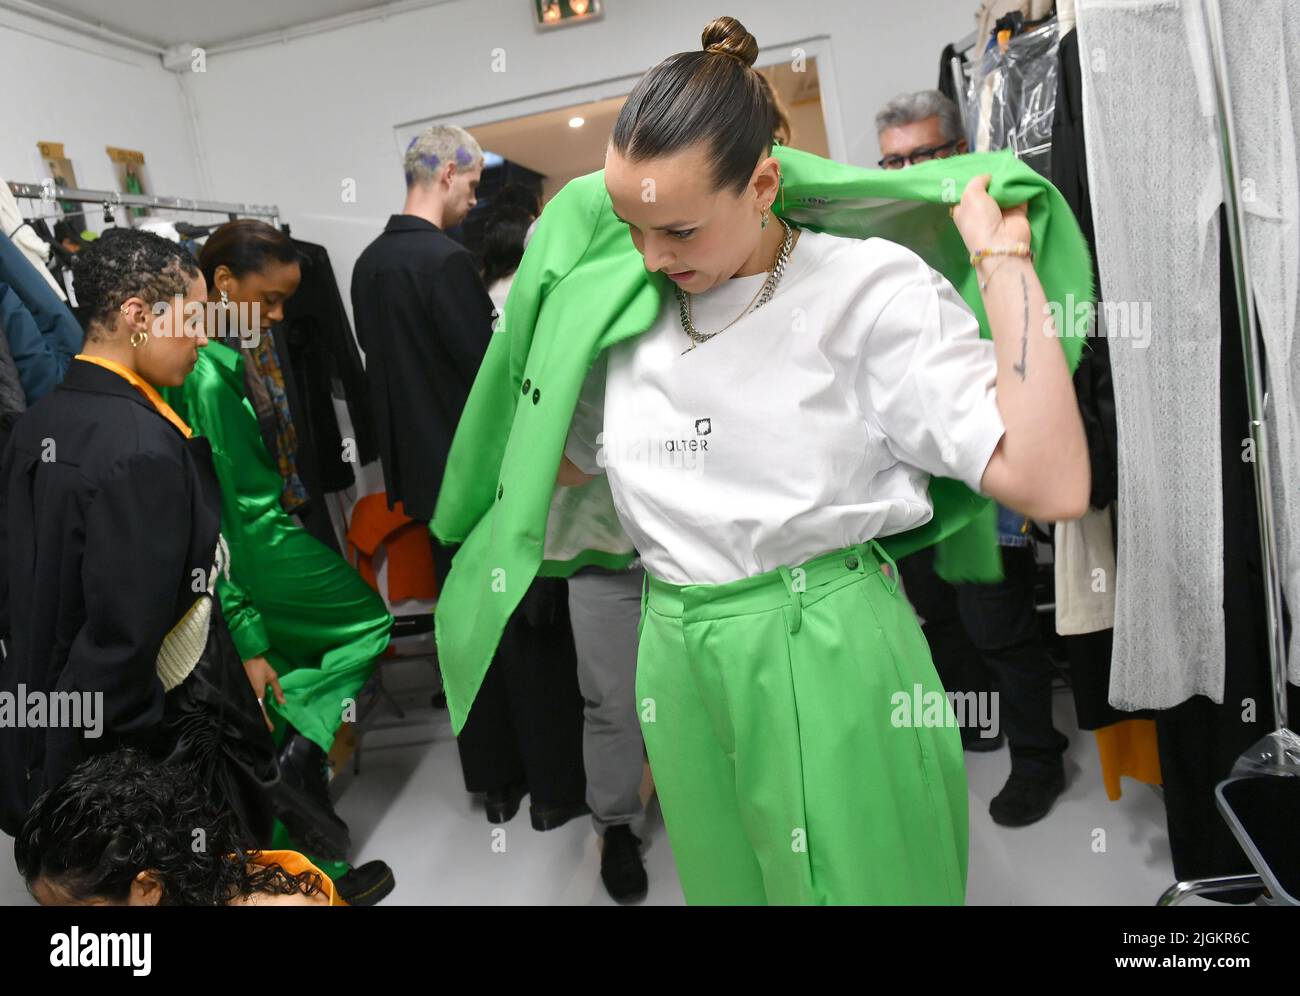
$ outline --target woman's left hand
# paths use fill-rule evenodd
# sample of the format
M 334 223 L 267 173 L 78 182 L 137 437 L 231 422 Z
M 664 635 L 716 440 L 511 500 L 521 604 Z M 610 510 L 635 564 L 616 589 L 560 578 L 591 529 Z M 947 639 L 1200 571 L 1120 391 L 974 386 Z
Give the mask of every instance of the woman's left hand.
M 969 251 L 973 253 L 982 249 L 1011 246 L 1018 242 L 1029 244 L 1031 236 L 1026 203 L 1003 209 L 986 191 L 992 175 L 984 174 L 972 178 L 965 188 L 961 199 L 952 212 L 953 219 Z
M 274 725 L 268 714 L 263 701 L 268 686 L 273 690 L 277 702 L 283 706 L 285 702 L 285 697 L 278 679 L 278 674 L 265 656 L 260 655 L 244 662 L 245 673 L 255 693 L 259 706 L 262 710 L 268 731 L 274 731 Z

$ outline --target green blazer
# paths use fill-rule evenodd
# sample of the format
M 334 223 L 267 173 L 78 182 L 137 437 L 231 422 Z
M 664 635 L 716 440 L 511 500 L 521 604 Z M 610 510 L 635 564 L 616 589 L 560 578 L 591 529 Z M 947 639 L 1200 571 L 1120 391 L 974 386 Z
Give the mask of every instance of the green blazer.
M 546 205 L 522 261 L 453 440 L 431 530 L 444 543 L 461 544 L 440 593 L 435 622 L 437 647 L 454 731 L 459 733 L 509 617 L 536 575 L 566 576 L 584 564 L 624 565 L 634 556 L 620 530 L 610 528 L 613 506 L 604 475 L 581 488 L 558 488 L 555 479 L 579 393 L 590 366 L 604 349 L 649 329 L 672 285 L 662 274 L 649 274 L 624 225 L 615 218 L 600 171 L 572 180 Z M 950 157 L 895 171 L 871 170 L 840 163 L 780 145 L 772 153 L 782 164 L 783 190 L 774 212 L 800 226 L 849 238 L 883 237 L 907 246 L 951 281 L 989 334 L 975 272 L 948 210 L 976 174 L 991 173 L 990 193 L 1003 207 L 1027 202 L 1037 270 L 1049 302 L 1063 309 L 1061 345 L 1073 370 L 1083 346 L 1073 316 L 1095 297 L 1088 249 L 1071 210 L 1052 184 L 1007 152 Z M 994 504 L 956 481 L 934 477 L 929 488 L 936 515 L 922 527 L 880 540 L 895 558 L 939 542 L 936 567 L 949 580 L 997 580 L 1001 575 Z

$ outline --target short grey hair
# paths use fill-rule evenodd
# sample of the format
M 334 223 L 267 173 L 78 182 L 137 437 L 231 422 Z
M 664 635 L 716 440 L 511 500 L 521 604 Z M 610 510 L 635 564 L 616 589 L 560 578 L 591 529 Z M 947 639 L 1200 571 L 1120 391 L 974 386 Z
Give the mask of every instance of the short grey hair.
M 452 125 L 434 125 L 412 140 L 405 153 L 403 164 L 408 188 L 431 181 L 447 161 L 455 162 L 459 170 L 470 170 L 483 161 L 483 152 L 477 141 L 465 129 Z
M 901 94 L 888 102 L 875 118 L 876 129 L 878 135 L 888 128 L 908 125 L 938 116 L 941 134 L 949 142 L 965 137 L 964 127 L 958 107 L 953 101 L 938 90 L 924 90 L 918 92 Z

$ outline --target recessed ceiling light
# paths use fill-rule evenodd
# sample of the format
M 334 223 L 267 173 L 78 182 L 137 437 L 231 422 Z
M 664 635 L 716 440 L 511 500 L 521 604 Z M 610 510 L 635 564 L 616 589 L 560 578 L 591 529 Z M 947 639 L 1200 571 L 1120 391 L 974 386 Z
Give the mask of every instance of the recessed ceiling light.
M 577 116 L 570 118 L 568 123 L 571 128 L 578 128 L 583 126 L 585 122 L 584 118 L 580 116 Z

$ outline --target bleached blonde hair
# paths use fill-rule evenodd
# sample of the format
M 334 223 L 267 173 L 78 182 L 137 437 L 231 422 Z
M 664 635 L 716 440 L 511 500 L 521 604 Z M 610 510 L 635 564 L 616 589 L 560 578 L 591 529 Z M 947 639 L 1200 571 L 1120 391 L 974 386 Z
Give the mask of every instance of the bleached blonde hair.
M 465 129 L 452 125 L 434 125 L 412 140 L 403 156 L 407 188 L 430 182 L 446 162 L 455 162 L 458 169 L 468 170 L 483 162 L 483 152 L 476 140 Z

